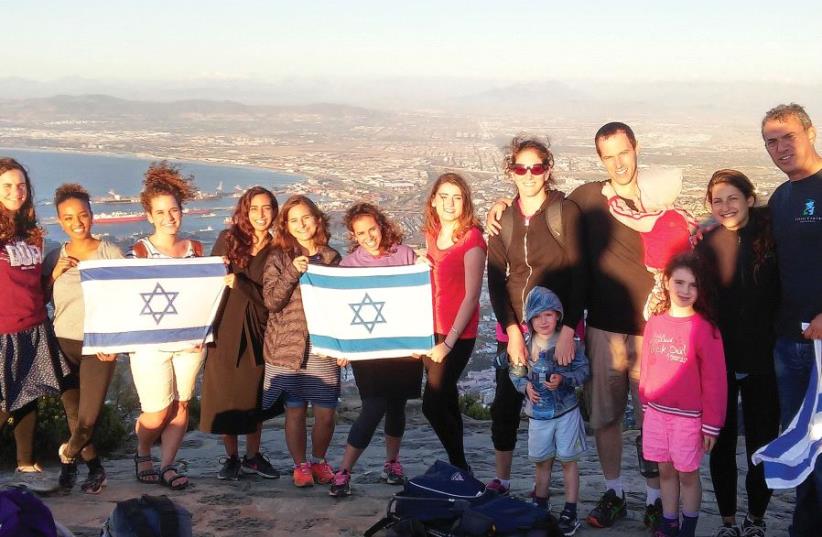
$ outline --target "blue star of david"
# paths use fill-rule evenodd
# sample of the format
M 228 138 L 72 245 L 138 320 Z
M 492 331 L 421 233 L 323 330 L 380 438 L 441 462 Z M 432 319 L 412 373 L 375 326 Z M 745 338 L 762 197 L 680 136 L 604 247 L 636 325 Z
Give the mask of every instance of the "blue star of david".
M 349 306 L 354 313 L 354 317 L 351 322 L 351 326 L 363 325 L 371 334 L 376 324 L 384 324 L 386 321 L 382 313 L 385 302 L 375 302 L 370 296 L 366 292 L 363 299 L 360 303 L 350 303 Z M 366 307 L 371 307 L 374 311 L 373 319 L 366 321 L 362 316 L 362 310 Z
M 179 314 L 173 303 L 179 293 L 166 291 L 158 281 L 153 291 L 149 293 L 140 293 L 144 304 L 143 308 L 140 315 L 151 315 L 158 326 L 165 315 Z M 165 298 L 166 304 L 162 310 L 152 307 L 152 302 L 155 297 L 160 297 Z

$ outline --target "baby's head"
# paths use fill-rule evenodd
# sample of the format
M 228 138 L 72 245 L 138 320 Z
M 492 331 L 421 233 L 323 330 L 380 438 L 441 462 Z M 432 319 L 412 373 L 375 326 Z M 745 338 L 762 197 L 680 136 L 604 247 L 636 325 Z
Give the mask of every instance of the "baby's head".
M 531 331 L 542 336 L 551 336 L 559 329 L 563 314 L 563 307 L 561 301 L 555 293 L 545 287 L 537 286 L 532 289 L 527 296 L 525 307 L 525 319 L 528 326 Z

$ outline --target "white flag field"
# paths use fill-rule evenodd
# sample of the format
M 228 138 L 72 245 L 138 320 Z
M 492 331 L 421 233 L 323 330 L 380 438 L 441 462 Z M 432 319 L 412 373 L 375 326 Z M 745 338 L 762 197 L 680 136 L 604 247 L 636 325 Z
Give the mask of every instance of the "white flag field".
M 181 259 L 127 259 L 82 261 L 79 265 L 85 308 L 83 354 L 131 352 L 143 350 L 179 351 L 211 340 L 211 326 L 217 312 L 225 286 L 226 267 L 221 257 L 201 257 Z
M 756 451 L 751 457 L 754 464 L 763 463 L 767 487 L 774 489 L 794 488 L 803 482 L 815 468 L 816 461 L 822 450 L 822 340 L 812 340 L 815 357 L 808 386 L 801 407 L 788 426 L 776 439 Z M 808 324 L 803 324 L 803 330 L 807 329 Z
M 363 268 L 332 267 L 309 265 L 308 271 L 301 276 L 300 287 L 313 353 L 351 360 L 404 357 L 428 352 L 434 343 L 432 300 L 429 266 L 423 264 L 393 267 Z

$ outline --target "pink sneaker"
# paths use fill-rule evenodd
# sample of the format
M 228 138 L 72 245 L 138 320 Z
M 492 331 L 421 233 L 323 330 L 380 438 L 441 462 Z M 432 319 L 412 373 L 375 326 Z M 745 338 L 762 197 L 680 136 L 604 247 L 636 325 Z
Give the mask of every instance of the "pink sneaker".
M 311 463 L 310 467 L 311 473 L 315 482 L 321 484 L 330 484 L 334 477 L 334 472 L 331 466 L 324 460 L 320 463 Z
M 508 495 L 510 488 L 505 486 L 500 480 L 496 478 L 486 484 L 486 490 L 491 490 L 496 492 L 500 495 Z
M 302 487 L 314 486 L 314 479 L 312 473 L 311 465 L 307 463 L 302 463 L 299 465 L 294 467 L 292 478 L 295 486 Z
M 388 484 L 403 484 L 405 479 L 402 465 L 396 460 L 395 460 L 385 462 L 381 476 L 381 479 L 385 481 Z
M 351 475 L 347 470 L 340 470 L 334 474 L 329 492 L 329 495 L 336 497 L 341 497 L 351 495 L 350 481 Z

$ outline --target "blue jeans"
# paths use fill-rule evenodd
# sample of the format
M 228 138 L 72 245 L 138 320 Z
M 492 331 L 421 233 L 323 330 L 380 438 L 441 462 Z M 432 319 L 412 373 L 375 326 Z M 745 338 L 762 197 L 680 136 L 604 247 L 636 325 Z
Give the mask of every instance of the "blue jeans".
M 780 418 L 782 430 L 786 428 L 801 406 L 810 378 L 815 360 L 812 342 L 780 337 L 776 342 L 774 349 L 775 370 L 780 404 Z M 817 536 L 822 524 L 822 457 L 818 457 L 814 470 L 803 483 L 796 488 L 796 502 L 792 525 L 789 530 L 791 537 Z

